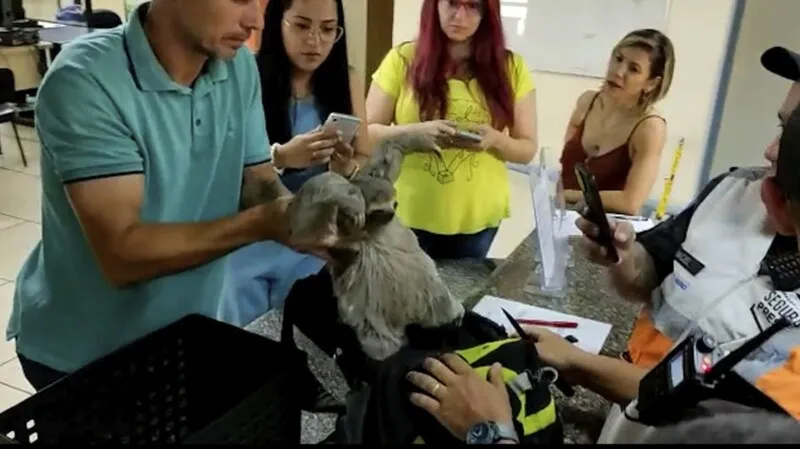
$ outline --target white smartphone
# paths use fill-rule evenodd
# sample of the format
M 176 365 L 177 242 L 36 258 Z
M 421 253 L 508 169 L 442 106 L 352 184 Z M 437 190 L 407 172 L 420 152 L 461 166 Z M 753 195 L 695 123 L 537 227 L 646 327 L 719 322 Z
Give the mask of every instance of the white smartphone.
M 332 127 L 342 134 L 342 140 L 346 143 L 351 144 L 357 135 L 357 133 L 361 123 L 361 119 L 355 116 L 337 113 L 331 113 L 328 117 L 323 126 L 325 128 Z

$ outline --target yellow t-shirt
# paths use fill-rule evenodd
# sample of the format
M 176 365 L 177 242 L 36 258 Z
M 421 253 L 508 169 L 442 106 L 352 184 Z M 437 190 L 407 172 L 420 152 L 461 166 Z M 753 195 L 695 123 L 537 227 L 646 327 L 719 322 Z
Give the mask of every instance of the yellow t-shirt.
M 443 149 L 443 160 L 428 154 L 416 153 L 405 156 L 396 186 L 398 207 L 397 215 L 405 225 L 412 228 L 445 235 L 477 233 L 487 228 L 499 226 L 500 222 L 510 215 L 510 199 L 508 175 L 506 164 L 491 151 L 476 152 L 457 148 Z M 373 76 L 373 81 L 385 92 L 396 99 L 394 122 L 399 125 L 420 122 L 420 110 L 412 87 L 405 76 L 413 58 L 415 44 L 407 43 L 391 49 Z M 451 78 L 448 82 L 449 92 L 447 119 L 462 124 L 487 124 L 492 121 L 477 80 L 465 81 Z M 514 98 L 518 101 L 535 88 L 528 68 L 520 54 L 512 53 L 508 66 Z

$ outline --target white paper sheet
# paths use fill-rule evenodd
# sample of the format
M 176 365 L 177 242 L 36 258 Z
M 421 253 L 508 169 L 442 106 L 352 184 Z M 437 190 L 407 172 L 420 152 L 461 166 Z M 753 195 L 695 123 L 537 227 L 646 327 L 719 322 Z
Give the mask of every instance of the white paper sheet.
M 606 214 L 610 218 L 619 221 L 626 221 L 632 224 L 635 232 L 641 232 L 649 229 L 655 226 L 655 223 L 650 219 L 645 217 L 631 216 L 627 216 L 615 214 Z M 568 210 L 564 214 L 560 228 L 560 232 L 569 236 L 579 236 L 583 234 L 581 232 L 577 227 L 575 223 L 580 215 L 575 211 Z
M 510 333 L 515 333 L 514 329 L 505 316 L 502 309 L 508 311 L 514 318 L 529 319 L 537 319 L 551 321 L 573 321 L 578 323 L 578 327 L 570 329 L 560 328 L 548 328 L 548 329 L 565 337 L 571 335 L 578 339 L 577 346 L 588 352 L 599 354 L 612 328 L 610 324 L 550 310 L 492 296 L 484 296 L 472 310 L 476 313 L 490 319 L 503 326 Z

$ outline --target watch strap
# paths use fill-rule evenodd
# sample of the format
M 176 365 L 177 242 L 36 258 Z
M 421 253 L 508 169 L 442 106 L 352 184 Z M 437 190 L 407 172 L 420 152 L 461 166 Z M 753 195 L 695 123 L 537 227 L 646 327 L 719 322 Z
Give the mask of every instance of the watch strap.
M 520 443 L 516 430 L 512 424 L 504 423 L 494 423 L 496 431 L 495 439 L 494 443 L 503 440 L 510 440 L 516 443 Z
M 509 423 L 499 423 L 491 421 L 485 421 L 476 424 L 471 428 L 467 434 L 465 441 L 468 444 L 495 444 L 500 441 L 507 440 L 512 441 L 519 444 L 519 438 L 513 425 Z

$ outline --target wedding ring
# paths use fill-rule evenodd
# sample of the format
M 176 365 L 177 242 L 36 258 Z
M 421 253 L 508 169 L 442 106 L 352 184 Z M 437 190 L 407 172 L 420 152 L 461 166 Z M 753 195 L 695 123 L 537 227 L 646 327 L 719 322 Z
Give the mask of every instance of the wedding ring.
M 558 380 L 559 376 L 558 371 L 554 368 L 549 366 L 545 366 L 538 370 L 535 376 L 538 382 L 548 385 L 554 384 Z
M 441 385 L 440 383 L 436 383 L 432 390 L 431 394 L 435 396 L 436 392 L 437 392 Z

